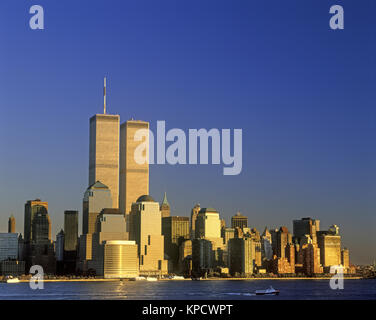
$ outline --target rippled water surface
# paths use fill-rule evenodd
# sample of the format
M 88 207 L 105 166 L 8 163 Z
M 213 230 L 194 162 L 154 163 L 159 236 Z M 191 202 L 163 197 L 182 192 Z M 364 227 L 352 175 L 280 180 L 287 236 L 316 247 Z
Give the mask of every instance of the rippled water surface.
M 0 283 L 0 300 L 9 299 L 32 299 L 55 300 L 66 299 L 70 300 L 115 299 L 135 299 L 139 300 L 158 299 L 166 300 L 193 299 L 226 300 L 281 299 L 368 299 L 376 300 L 376 280 L 345 280 L 343 290 L 330 290 L 329 280 L 247 280 L 243 281 L 235 280 L 219 280 L 217 281 L 168 281 L 150 282 L 140 281 L 134 282 L 130 281 L 98 282 L 45 282 L 43 290 L 31 290 L 28 283 L 10 284 Z M 271 285 L 280 291 L 280 296 L 258 296 L 254 295 L 255 290 L 267 288 Z

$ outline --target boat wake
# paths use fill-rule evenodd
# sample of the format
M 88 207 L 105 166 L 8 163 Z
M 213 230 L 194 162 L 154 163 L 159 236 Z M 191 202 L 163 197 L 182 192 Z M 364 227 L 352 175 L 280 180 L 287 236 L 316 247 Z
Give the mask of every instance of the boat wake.
M 224 293 L 225 295 L 229 295 L 244 296 L 256 296 L 256 294 L 254 293 L 242 293 L 236 292 L 238 293 L 232 292 L 228 292 L 230 293 Z

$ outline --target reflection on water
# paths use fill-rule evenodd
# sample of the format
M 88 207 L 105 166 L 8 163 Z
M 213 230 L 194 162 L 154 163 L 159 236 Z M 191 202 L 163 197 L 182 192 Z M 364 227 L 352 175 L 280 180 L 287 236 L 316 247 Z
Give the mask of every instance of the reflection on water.
M 170 300 L 189 299 L 198 300 L 202 299 L 221 300 L 274 299 L 376 299 L 376 280 L 345 280 L 345 290 L 330 290 L 329 280 L 262 280 L 238 281 L 224 280 L 222 281 L 170 281 L 148 282 L 141 281 L 87 282 L 59 282 L 53 283 L 45 282 L 43 290 L 31 290 L 28 283 L 10 284 L 0 283 L 0 300 L 9 299 L 38 299 L 49 300 L 64 299 L 73 300 L 110 299 L 114 300 L 121 299 L 133 299 L 142 300 L 155 299 Z M 271 285 L 280 291 L 280 296 L 258 296 L 254 295 L 255 290 L 267 288 Z

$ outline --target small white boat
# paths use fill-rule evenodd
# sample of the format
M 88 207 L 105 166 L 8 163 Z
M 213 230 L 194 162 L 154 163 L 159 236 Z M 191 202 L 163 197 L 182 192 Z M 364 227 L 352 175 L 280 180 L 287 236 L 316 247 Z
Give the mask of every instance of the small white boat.
M 149 281 L 158 281 L 158 279 L 154 277 L 147 277 L 146 280 Z
M 183 280 L 186 279 L 182 276 L 174 276 L 170 279 L 175 280 Z
M 21 281 L 17 278 L 13 278 L 12 276 L 10 276 L 6 279 L 6 283 L 18 283 Z
M 279 290 L 275 290 L 271 285 L 270 288 L 269 288 L 265 290 L 256 290 L 255 293 L 257 295 L 278 295 L 280 291 Z

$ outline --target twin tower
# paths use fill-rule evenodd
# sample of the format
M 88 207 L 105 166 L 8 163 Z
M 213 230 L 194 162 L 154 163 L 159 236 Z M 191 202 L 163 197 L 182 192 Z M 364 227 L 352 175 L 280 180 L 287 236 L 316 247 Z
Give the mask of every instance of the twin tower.
M 112 208 L 118 208 L 124 214 L 129 214 L 132 203 L 136 201 L 140 196 L 149 194 L 149 163 L 139 164 L 134 159 L 135 148 L 140 144 L 140 141 L 134 141 L 134 136 L 137 130 L 141 129 L 145 129 L 149 130 L 149 123 L 144 121 L 134 120 L 130 120 L 125 122 L 120 125 L 120 115 L 114 115 L 106 114 L 106 108 L 104 108 L 104 114 L 98 114 L 90 118 L 90 137 L 89 160 L 89 186 L 93 185 L 95 182 L 100 181 L 110 189 L 113 203 Z M 149 137 L 147 135 L 145 143 L 149 149 Z

